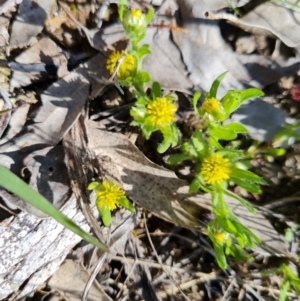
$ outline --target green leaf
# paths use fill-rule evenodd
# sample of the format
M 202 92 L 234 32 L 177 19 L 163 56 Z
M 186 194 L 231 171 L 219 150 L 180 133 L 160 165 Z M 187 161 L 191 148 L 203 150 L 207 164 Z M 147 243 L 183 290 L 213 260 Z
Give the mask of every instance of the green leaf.
M 214 243 L 213 245 L 216 257 L 217 262 L 219 266 L 221 269 L 225 269 L 227 268 L 227 264 L 226 257 L 224 253 L 224 247 L 222 245 Z
M 240 202 L 245 208 L 247 208 L 248 211 L 254 214 L 256 213 L 256 211 L 252 205 L 251 207 L 251 204 L 242 198 L 235 194 L 227 190 L 223 190 L 224 194 L 228 195 L 228 196 L 233 198 Z
M 237 134 L 233 131 L 229 129 L 225 129 L 224 127 L 220 125 L 219 127 L 215 127 L 213 128 L 209 127 L 209 131 L 210 135 L 216 139 L 217 140 L 224 140 L 229 141 L 235 139 L 237 136 Z
M 163 140 L 163 142 L 162 143 L 158 145 L 157 149 L 158 153 L 162 154 L 163 153 L 167 151 L 167 150 L 171 145 L 171 143 L 167 141 Z
M 201 95 L 201 93 L 197 91 L 197 92 L 194 93 L 192 101 L 193 107 L 196 114 L 199 115 L 198 109 L 197 106 L 198 101 Z
M 213 83 L 209 92 L 207 96 L 209 98 L 216 98 L 217 92 L 218 89 L 222 81 L 226 75 L 227 73 L 227 71 L 223 73 L 217 77 Z
M 201 185 L 200 186 L 201 182 L 199 179 L 200 178 L 195 177 L 197 178 L 194 178 L 189 187 L 189 193 L 194 193 L 198 192 Z
M 241 105 L 243 101 L 241 95 L 241 91 L 237 90 L 231 90 L 226 93 L 226 94 L 220 101 L 223 106 L 224 112 L 225 113 L 224 116 L 223 120 L 224 120 L 229 117 L 229 115 L 235 111 Z
M 247 180 L 236 177 L 231 176 L 230 179 L 237 185 L 252 193 L 256 194 L 260 194 L 261 193 L 261 189 L 260 186 L 259 186 L 253 182 L 250 182 Z
M 132 213 L 136 212 L 135 211 L 135 208 L 131 202 L 125 197 L 123 198 L 118 199 L 118 203 L 126 209 L 130 211 Z
M 192 135 L 190 139 L 190 143 L 196 151 L 198 153 L 202 152 L 205 148 L 205 143 L 203 139 L 203 135 L 202 131 L 197 131 Z
M 262 152 L 262 153 L 266 155 L 277 156 L 282 156 L 286 154 L 286 149 L 282 148 L 267 148 L 260 151 Z
M 150 82 L 151 81 L 151 77 L 149 73 L 147 72 L 138 72 L 135 78 L 134 79 L 134 85 L 142 86 L 146 83 Z
M 249 133 L 249 132 L 245 126 L 244 127 L 241 123 L 235 122 L 234 122 L 224 125 L 224 129 L 227 130 L 234 131 L 232 132 L 239 133 Z
M 120 0 L 120 1 L 118 9 L 119 18 L 121 22 L 122 22 L 126 13 L 127 9 L 127 1 L 125 0 Z
M 74 222 L 64 215 L 59 211 L 49 202 L 44 197 L 34 190 L 28 185 L 14 174 L 2 166 L 0 166 L 0 185 L 4 188 L 18 196 L 32 205 L 36 208 L 40 210 L 44 213 L 53 218 L 62 225 L 81 237 L 88 242 L 89 242 L 103 250 L 108 251 L 108 247 L 104 244 L 100 242 L 77 226 Z
M 284 301 L 288 300 L 288 298 L 287 294 L 290 288 L 290 282 L 288 281 L 283 281 L 281 286 L 280 289 L 279 301 Z
M 151 6 L 146 16 L 146 21 L 148 25 L 151 21 L 154 15 L 154 10 Z
M 93 190 L 95 189 L 100 185 L 102 185 L 98 182 L 92 182 L 88 185 L 87 189 L 89 190 Z
M 240 169 L 233 167 L 231 169 L 231 176 L 245 180 L 263 185 L 267 185 L 267 182 L 262 178 L 254 173 L 250 171 Z
M 104 207 L 97 207 L 98 210 L 101 216 L 102 221 L 105 227 L 109 227 L 111 223 L 111 212 L 107 206 L 102 206 Z
M 159 83 L 157 82 L 153 82 L 152 87 L 152 93 L 153 99 L 156 99 L 157 97 L 161 97 L 161 87 Z
M 137 51 L 137 54 L 139 58 L 140 58 L 146 55 L 150 55 L 152 54 L 151 49 L 149 44 L 143 44 L 142 47 L 141 45 Z
M 172 155 L 168 158 L 167 163 L 171 165 L 174 165 L 182 162 L 186 160 L 190 160 L 194 158 L 192 157 L 188 154 L 175 154 L 173 155 Z
M 290 243 L 294 241 L 295 236 L 293 230 L 291 228 L 287 228 L 285 231 L 285 237 L 286 241 Z
M 241 98 L 242 102 L 249 100 L 253 98 L 257 98 L 262 96 L 264 95 L 263 91 L 259 90 L 261 89 L 254 88 L 250 88 L 248 89 L 247 89 L 243 91 L 241 91 Z

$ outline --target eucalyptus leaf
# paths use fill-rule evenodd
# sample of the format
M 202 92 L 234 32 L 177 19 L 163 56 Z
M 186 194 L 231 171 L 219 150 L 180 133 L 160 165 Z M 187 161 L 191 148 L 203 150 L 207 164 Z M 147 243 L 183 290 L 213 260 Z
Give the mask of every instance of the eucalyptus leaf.
M 103 250 L 108 251 L 108 247 L 104 244 L 100 242 L 77 226 L 74 222 L 64 215 L 59 211 L 49 202 L 44 197 L 34 190 L 27 184 L 13 173 L 2 166 L 0 166 L 0 185 L 4 188 L 18 196 L 46 214 L 54 219 L 65 227 L 81 237 L 88 242 L 89 242 Z

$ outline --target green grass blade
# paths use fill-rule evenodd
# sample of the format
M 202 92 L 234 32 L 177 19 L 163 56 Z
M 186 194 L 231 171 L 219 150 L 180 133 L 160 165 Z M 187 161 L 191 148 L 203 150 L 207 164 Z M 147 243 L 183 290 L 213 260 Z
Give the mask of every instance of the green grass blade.
M 49 202 L 44 197 L 34 190 L 27 184 L 13 173 L 2 166 L 0 166 L 0 185 L 4 188 L 18 196 L 46 214 L 50 216 L 65 227 L 81 237 L 88 242 L 98 247 L 103 250 L 108 251 L 108 247 L 104 244 L 100 242 L 77 226 L 74 222 L 64 215 L 58 210 Z

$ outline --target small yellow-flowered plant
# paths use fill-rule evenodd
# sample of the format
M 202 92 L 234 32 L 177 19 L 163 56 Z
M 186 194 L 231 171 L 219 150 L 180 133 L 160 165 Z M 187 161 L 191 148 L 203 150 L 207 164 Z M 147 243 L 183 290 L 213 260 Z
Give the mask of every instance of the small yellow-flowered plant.
M 134 208 L 133 206 L 126 197 L 125 194 L 120 185 L 109 180 L 106 180 L 101 183 L 97 182 L 93 182 L 88 185 L 88 190 L 94 190 L 95 194 L 96 206 L 100 214 L 104 225 L 108 227 L 111 223 L 111 211 L 117 208 L 118 205 L 120 205 L 132 212 L 134 212 Z
M 213 154 L 203 160 L 200 173 L 201 175 L 208 184 L 219 184 L 228 179 L 230 175 L 230 163 L 228 159 L 227 158 L 223 158 L 220 154 Z
M 147 105 L 147 110 L 146 117 L 150 123 L 153 127 L 163 128 L 169 124 L 175 121 L 175 112 L 177 111 L 177 107 L 172 102 L 172 101 L 164 97 L 157 97 L 156 99 L 151 102 Z
M 118 80 L 123 81 L 127 80 L 126 79 L 134 77 L 136 75 L 137 67 L 137 62 L 136 58 L 132 55 L 126 52 L 122 51 L 115 51 L 110 54 L 110 55 L 107 60 L 106 67 L 110 74 L 111 75 L 113 75 L 116 69 L 117 68 L 118 68 L 117 75 Z

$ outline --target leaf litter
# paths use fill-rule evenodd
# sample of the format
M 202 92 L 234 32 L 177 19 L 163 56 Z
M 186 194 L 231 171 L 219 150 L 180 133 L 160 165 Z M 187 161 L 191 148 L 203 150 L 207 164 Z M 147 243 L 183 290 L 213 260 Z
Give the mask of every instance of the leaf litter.
M 64 26 L 59 26 L 50 33 L 45 30 L 44 24 L 62 13 L 63 9 L 42 1 L 32 2 L 25 0 L 19 6 L 16 19 L 12 23 L 8 48 L 12 52 L 8 59 L 30 67 L 35 64 L 48 70 L 54 67 L 54 73 L 29 72 L 16 76 L 17 72 L 10 78 L 10 97 L 33 91 L 38 95 L 39 103 L 22 112 L 21 120 L 16 123 L 18 110 L 3 113 L 0 163 L 16 173 L 83 228 L 101 236 L 111 246 L 112 254 L 104 254 L 85 244 L 76 236 L 45 217 L 25 203 L 1 189 L 0 193 L 3 205 L 16 214 L 1 213 L 0 246 L 3 260 L 1 264 L 0 299 L 17 299 L 25 297 L 42 285 L 45 294 L 51 296 L 51 287 L 68 299 L 79 300 L 88 278 L 95 279 L 87 298 L 93 300 L 93 290 L 97 289 L 98 298 L 109 300 L 126 296 L 130 299 L 142 296 L 146 300 L 158 300 L 173 296 L 174 300 L 214 300 L 226 293 L 247 300 L 259 299 L 276 293 L 277 287 L 268 288 L 264 279 L 260 276 L 258 284 L 252 278 L 262 269 L 273 265 L 257 257 L 253 263 L 241 264 L 230 262 L 231 274 L 217 270 L 211 245 L 201 231 L 211 213 L 208 195 L 188 195 L 188 182 L 179 178 L 164 166 L 164 156 L 152 162 L 121 132 L 125 130 L 116 122 L 112 133 L 103 127 L 108 116 L 102 115 L 100 122 L 90 120 L 100 107 L 96 102 L 115 87 L 108 82 L 109 77 L 105 67 L 105 59 L 110 50 L 124 45 L 124 35 L 116 20 L 116 6 L 112 2 L 108 7 L 109 19 L 102 23 L 102 28 L 88 27 L 97 21 L 96 9 L 89 7 L 88 12 L 93 16 L 90 23 L 82 24 L 78 21 L 71 26 L 73 17 L 58 20 L 66 25 L 65 32 L 58 30 Z M 297 83 L 299 66 L 296 31 L 284 31 L 279 28 L 270 28 L 253 18 L 266 4 L 276 12 L 291 10 L 272 3 L 258 5 L 235 24 L 247 31 L 252 31 L 254 38 L 270 32 L 278 38 L 277 42 L 293 48 L 288 60 L 278 49 L 276 56 L 257 53 L 240 54 L 236 52 L 231 41 L 244 33 L 219 21 L 206 19 L 205 14 L 211 12 L 210 16 L 226 6 L 226 1 L 171 1 L 162 1 L 145 38 L 154 53 L 145 60 L 144 66 L 164 89 L 190 95 L 194 90 L 207 91 L 214 78 L 224 71 L 228 71 L 228 76 L 222 84 L 220 91 L 251 86 L 269 89 L 269 101 L 257 100 L 245 105 L 231 119 L 240 121 L 249 128 L 251 137 L 263 141 L 269 141 L 277 130 L 290 119 L 291 114 L 280 105 L 277 94 L 283 94 L 278 83 L 283 78 L 290 77 Z M 78 207 L 76 199 L 85 199 L 85 207 L 89 202 L 83 187 L 78 186 L 70 168 L 71 156 L 76 154 L 89 155 L 95 164 L 88 173 L 83 161 L 75 166 L 88 181 L 102 174 L 121 183 L 128 197 L 136 203 L 137 213 L 134 217 L 120 209 L 114 214 L 112 229 L 104 229 L 100 223 L 93 227 L 98 218 L 95 206 L 88 207 L 88 214 Z M 283 237 L 266 217 L 275 218 L 269 210 L 258 210 L 257 216 L 251 216 L 235 201 L 228 199 L 236 215 L 259 236 L 263 243 L 262 249 L 254 250 L 260 254 L 285 255 L 287 250 Z M 87 3 L 77 3 L 73 9 L 79 17 L 86 14 Z M 153 151 L 152 141 L 146 143 L 139 137 L 137 142 L 148 154 Z M 146 238 L 145 223 L 149 229 L 156 251 L 151 248 Z M 80 135 L 74 136 L 75 128 L 86 135 L 86 144 L 78 144 Z M 244 284 L 229 285 L 237 275 L 244 279 Z M 73 277 L 79 278 L 72 295 L 69 290 Z M 128 106 L 124 105 L 123 126 L 128 122 Z M 175 268 L 166 270 L 156 265 L 157 259 L 163 265 Z M 148 210 L 147 221 L 142 218 L 141 209 Z M 54 281 L 68 274 L 65 284 Z M 295 19 L 287 19 L 287 26 L 294 26 Z M 131 102 L 133 97 L 128 93 L 124 101 Z M 298 106 L 291 117 L 297 120 Z M 69 72 L 65 66 L 79 66 Z M 183 113 L 189 111 L 189 105 L 183 105 Z M 91 103 L 92 113 L 87 110 L 86 103 Z M 272 24 L 272 14 L 264 17 Z M 83 29 L 81 35 L 76 36 L 77 28 Z M 230 33 L 225 40 L 222 30 Z M 18 49 L 18 57 L 11 49 Z M 135 228 L 136 238 L 130 233 Z M 46 286 L 45 281 L 53 275 L 51 279 Z M 116 108 L 112 115 L 123 107 Z M 263 30 L 256 30 L 258 24 Z M 64 140 L 64 148 L 59 144 Z

